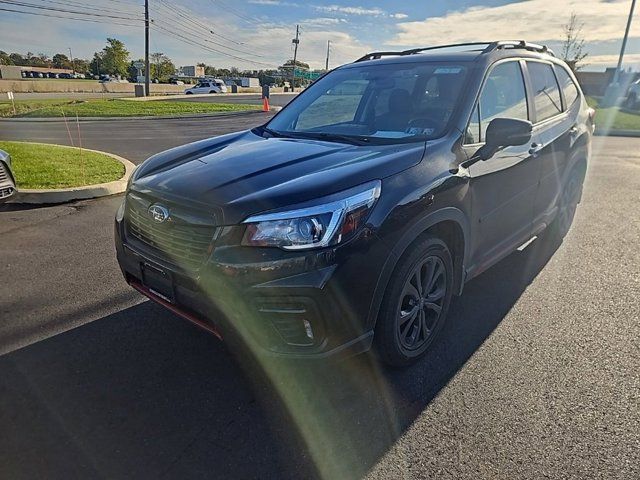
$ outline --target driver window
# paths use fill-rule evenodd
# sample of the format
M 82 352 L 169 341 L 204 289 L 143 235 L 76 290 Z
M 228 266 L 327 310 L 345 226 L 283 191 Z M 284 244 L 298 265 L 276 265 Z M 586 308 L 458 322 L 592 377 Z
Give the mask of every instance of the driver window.
M 486 129 L 491 120 L 495 118 L 508 118 L 528 120 L 527 100 L 523 77 L 519 62 L 513 61 L 500 64 L 493 69 L 487 78 L 479 102 L 479 142 L 484 141 Z M 471 127 L 476 121 L 472 120 Z

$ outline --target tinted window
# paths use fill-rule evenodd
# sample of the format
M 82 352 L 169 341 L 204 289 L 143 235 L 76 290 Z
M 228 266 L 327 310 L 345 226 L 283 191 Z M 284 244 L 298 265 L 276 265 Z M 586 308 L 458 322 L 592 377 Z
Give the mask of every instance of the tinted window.
M 561 88 L 563 92 L 565 102 L 564 109 L 567 109 L 578 99 L 579 95 L 578 89 L 574 82 L 570 76 L 564 68 L 560 67 L 556 67 L 556 71 L 559 83 Z
M 484 141 L 484 136 L 488 125 L 493 118 L 511 118 L 527 120 L 528 116 L 526 94 L 522 72 L 518 62 L 506 62 L 495 67 L 488 76 L 483 88 L 480 98 L 480 141 Z
M 557 81 L 554 74 L 552 66 L 549 64 L 537 62 L 527 62 L 527 65 L 534 95 L 534 103 L 537 121 L 539 122 L 554 116 L 562 111 L 559 89 Z

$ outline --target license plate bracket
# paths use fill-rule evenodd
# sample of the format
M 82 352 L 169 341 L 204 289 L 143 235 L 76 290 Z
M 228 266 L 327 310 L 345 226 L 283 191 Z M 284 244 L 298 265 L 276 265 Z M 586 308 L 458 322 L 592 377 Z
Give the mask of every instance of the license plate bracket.
M 171 273 L 155 265 L 145 262 L 141 263 L 142 281 L 143 285 L 148 288 L 151 292 L 172 303 L 175 303 L 174 286 Z

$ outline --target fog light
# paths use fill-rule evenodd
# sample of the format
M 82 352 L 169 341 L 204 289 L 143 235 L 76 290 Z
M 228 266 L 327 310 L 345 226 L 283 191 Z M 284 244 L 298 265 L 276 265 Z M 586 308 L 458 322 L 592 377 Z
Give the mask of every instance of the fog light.
M 314 339 L 314 336 L 312 328 L 310 323 L 308 320 L 304 319 L 303 322 L 305 328 L 305 332 L 308 338 L 312 340 Z

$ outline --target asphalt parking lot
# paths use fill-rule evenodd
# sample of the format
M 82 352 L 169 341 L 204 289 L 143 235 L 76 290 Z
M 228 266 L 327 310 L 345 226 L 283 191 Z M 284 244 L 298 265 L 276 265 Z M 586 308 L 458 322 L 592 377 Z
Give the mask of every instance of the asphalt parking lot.
M 464 296 L 456 300 L 442 337 L 428 357 L 407 370 L 384 370 L 367 355 L 338 364 L 285 365 L 271 383 L 244 369 L 222 343 L 134 293 L 123 281 L 114 257 L 112 221 L 120 196 L 35 209 L 7 208 L 0 210 L 0 367 L 0 478 L 377 478 L 640 478 L 640 257 L 635 253 L 640 242 L 640 139 L 596 137 L 583 198 L 572 230 L 561 246 L 540 238 L 522 253 L 518 251 L 467 285 Z M 157 150 L 258 124 L 267 118 L 264 113 L 203 119 L 83 122 L 83 146 L 118 153 L 138 163 Z M 69 143 L 66 128 L 62 122 L 1 122 L 0 139 Z

